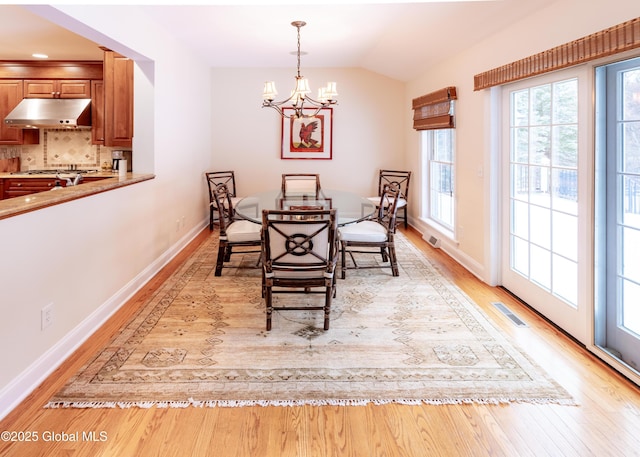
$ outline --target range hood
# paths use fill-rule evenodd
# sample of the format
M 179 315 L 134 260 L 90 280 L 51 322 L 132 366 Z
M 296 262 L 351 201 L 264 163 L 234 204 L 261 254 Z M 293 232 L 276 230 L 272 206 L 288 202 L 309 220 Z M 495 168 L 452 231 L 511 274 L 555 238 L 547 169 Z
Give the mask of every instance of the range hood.
M 32 98 L 28 99 L 23 99 L 8 115 L 4 120 L 5 125 L 18 128 L 71 128 L 90 127 L 91 123 L 90 103 L 92 99 L 45 99 Z

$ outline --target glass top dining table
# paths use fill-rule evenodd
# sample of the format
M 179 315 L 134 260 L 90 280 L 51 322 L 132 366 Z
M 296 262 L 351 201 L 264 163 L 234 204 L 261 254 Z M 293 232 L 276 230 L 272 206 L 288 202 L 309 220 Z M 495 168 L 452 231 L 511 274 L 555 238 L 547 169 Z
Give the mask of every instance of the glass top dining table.
M 370 217 L 375 213 L 376 205 L 366 198 L 356 193 L 338 190 L 322 189 L 318 195 L 312 194 L 300 194 L 283 196 L 282 191 L 278 189 L 253 194 L 245 197 L 235 205 L 236 216 L 262 224 L 262 210 L 269 210 L 337 209 L 338 226 L 340 226 L 366 219 Z

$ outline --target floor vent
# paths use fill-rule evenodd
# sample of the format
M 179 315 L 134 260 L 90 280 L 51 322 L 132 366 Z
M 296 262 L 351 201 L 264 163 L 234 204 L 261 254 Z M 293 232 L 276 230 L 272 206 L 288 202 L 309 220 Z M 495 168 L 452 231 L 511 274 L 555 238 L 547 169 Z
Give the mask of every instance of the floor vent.
M 500 302 L 494 302 L 493 305 L 502 313 L 513 322 L 516 326 L 521 327 L 528 327 L 528 325 L 518 317 L 508 308 L 504 304 Z
M 440 248 L 441 244 L 440 240 L 437 238 L 433 236 L 430 236 L 427 241 L 432 247 L 436 248 Z

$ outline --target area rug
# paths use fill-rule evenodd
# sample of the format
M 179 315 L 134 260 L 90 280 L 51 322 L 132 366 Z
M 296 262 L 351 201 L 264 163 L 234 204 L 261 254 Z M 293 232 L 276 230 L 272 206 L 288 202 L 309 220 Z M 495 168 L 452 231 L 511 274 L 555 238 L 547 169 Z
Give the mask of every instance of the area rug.
M 346 280 L 339 279 L 328 331 L 324 331 L 322 311 L 274 311 L 272 331 L 266 332 L 260 273 L 255 267 L 257 254 L 234 255 L 220 277 L 214 276 L 218 237 L 213 233 L 156 293 L 118 335 L 67 383 L 45 406 L 86 408 L 278 405 L 360 405 L 369 403 L 448 404 L 476 402 L 486 404 L 517 402 L 575 404 L 570 395 L 495 327 L 472 300 L 439 273 L 424 254 L 399 233 L 396 240 L 401 276 L 393 277 L 389 270 L 348 270 Z M 289 301 L 310 303 L 324 298 L 320 295 L 276 295 L 279 304 Z

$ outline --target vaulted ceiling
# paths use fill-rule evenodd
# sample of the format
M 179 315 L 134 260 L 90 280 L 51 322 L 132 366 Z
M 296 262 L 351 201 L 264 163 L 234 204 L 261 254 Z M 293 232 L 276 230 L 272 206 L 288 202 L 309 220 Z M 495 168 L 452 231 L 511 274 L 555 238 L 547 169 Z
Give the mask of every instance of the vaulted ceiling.
M 360 67 L 402 81 L 411 80 L 454 53 L 469 47 L 527 15 L 543 8 L 556 0 L 492 0 L 425 2 L 374 1 L 366 3 L 355 0 L 347 4 L 330 0 L 322 5 L 307 5 L 301 0 L 294 4 L 267 5 L 239 0 L 230 5 L 214 1 L 206 5 L 181 6 L 171 5 L 120 6 L 117 8 L 141 8 L 169 34 L 190 47 L 212 67 L 282 67 L 295 68 L 296 30 L 290 23 L 296 19 L 308 22 L 301 30 L 302 67 Z M 98 45 L 54 24 L 21 6 L 0 5 L 0 60 L 29 60 L 33 52 L 43 52 L 55 60 L 99 60 L 103 56 Z

